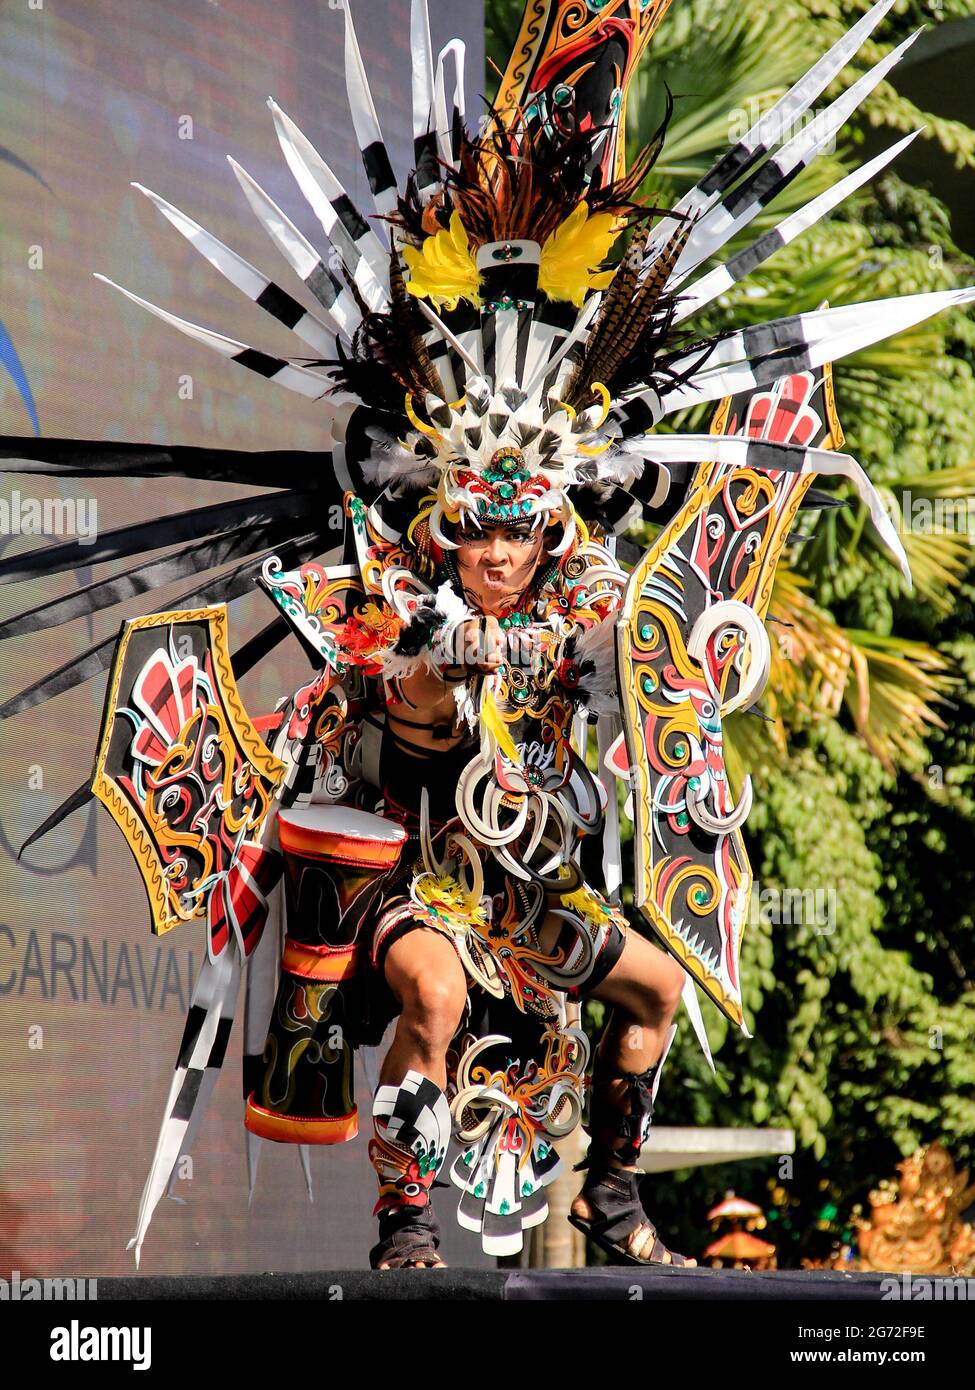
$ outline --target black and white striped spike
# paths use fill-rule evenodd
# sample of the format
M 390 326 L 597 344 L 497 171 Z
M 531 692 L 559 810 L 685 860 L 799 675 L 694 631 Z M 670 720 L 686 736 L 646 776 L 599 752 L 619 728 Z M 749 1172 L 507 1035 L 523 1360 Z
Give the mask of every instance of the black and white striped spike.
M 674 318 L 675 324 L 682 322 L 743 280 L 778 251 L 794 241 L 852 194 L 875 177 L 914 141 L 920 132 L 914 131 L 791 214 L 748 246 L 682 291 L 677 301 Z
M 660 387 L 664 415 L 691 405 L 767 385 L 782 376 L 821 367 L 827 362 L 836 361 L 904 331 L 944 310 L 975 302 L 975 286 L 963 289 L 924 293 L 817 310 L 746 327 L 723 338 L 709 351 L 706 362 L 684 385 Z M 676 375 L 693 369 L 696 355 L 693 351 L 670 364 Z
M 249 174 L 229 155 L 228 160 L 254 214 L 274 244 L 329 316 L 337 332 L 350 341 L 361 322 L 361 313 L 352 294 L 329 267 L 316 249 Z
M 357 138 L 364 167 L 376 210 L 380 215 L 387 215 L 395 211 L 398 198 L 396 182 L 388 152 L 382 133 L 357 39 L 351 11 L 351 0 L 345 0 L 343 7 L 345 18 L 345 76 L 354 130 Z
M 919 35 L 915 33 L 887 55 L 813 119 L 709 212 L 698 217 L 667 283 L 667 289 L 674 290 L 691 273 L 761 214 L 796 176 L 809 166 L 831 145 L 839 131 L 853 113 L 891 71 Z
M 846 65 L 893 6 L 896 0 L 877 0 L 876 4 L 766 112 L 752 126 L 738 142 L 717 162 L 703 179 L 679 199 L 670 216 L 662 218 L 649 234 L 646 247 L 646 260 L 649 265 L 681 224 L 673 214 L 692 215 L 707 212 L 736 181 L 779 144 L 794 122 L 808 110 Z
M 335 356 L 335 336 L 323 320 L 308 310 L 284 290 L 187 215 L 141 183 L 133 182 L 132 186 L 145 195 L 165 218 L 182 234 L 199 253 L 233 285 L 277 320 L 290 329 L 322 357 L 331 358 Z
M 349 276 L 371 309 L 377 311 L 385 310 L 388 300 L 388 251 L 374 227 L 367 222 L 329 166 L 299 128 L 270 97 L 268 102 L 281 148 L 295 181 L 342 260 Z
M 199 1124 L 198 1107 L 205 1105 L 223 1061 L 232 1025 L 241 974 L 241 962 L 236 942 L 232 941 L 216 960 L 205 959 L 194 989 L 163 1119 L 150 1169 L 140 1202 L 136 1232 L 125 1248 L 134 1250 L 136 1268 L 140 1263 L 142 1246 L 156 1206 L 167 1190 L 191 1125 Z
M 328 395 L 334 388 L 334 382 L 326 375 L 320 374 L 301 364 L 267 354 L 248 345 L 193 323 L 156 306 L 101 274 L 95 272 L 95 278 L 110 286 L 130 300 L 195 341 L 236 362 L 266 379 L 309 398 L 323 401 L 330 417 L 334 417 L 351 399 Z
M 434 61 L 427 0 L 411 0 L 410 32 L 412 61 L 413 148 L 417 190 L 421 204 L 425 205 L 443 185 L 442 165 L 454 165 L 458 152 L 458 136 L 464 122 L 464 67 L 465 45 L 459 39 L 447 44 Z M 448 113 L 445 68 L 449 57 L 455 60 L 455 77 L 452 108 Z
M 742 437 L 738 435 L 661 435 L 650 435 L 635 446 L 630 446 L 627 452 L 663 465 L 695 465 L 705 460 L 734 468 L 753 468 L 769 472 L 782 471 L 803 474 L 813 473 L 843 478 L 849 481 L 868 510 L 872 522 L 894 559 L 909 586 L 912 582 L 908 560 L 901 541 L 875 489 L 860 464 L 852 456 L 827 449 Z

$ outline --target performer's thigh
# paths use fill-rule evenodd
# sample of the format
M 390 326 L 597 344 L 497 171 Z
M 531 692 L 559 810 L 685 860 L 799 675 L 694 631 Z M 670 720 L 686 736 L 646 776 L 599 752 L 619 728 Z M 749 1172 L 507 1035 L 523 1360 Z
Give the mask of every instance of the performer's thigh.
M 418 922 L 414 927 L 398 935 L 385 952 L 384 970 L 387 983 L 401 1006 L 414 1005 L 431 1009 L 441 1007 L 462 1009 L 467 992 L 467 977 L 456 950 L 450 940 L 443 933 Z
M 583 997 L 592 997 L 637 1013 L 650 996 L 656 1008 L 666 1012 L 675 1012 L 680 1001 L 685 975 L 684 969 L 673 957 L 634 931 L 631 927 L 626 933 L 623 949 L 613 968 L 594 988 L 580 987 L 579 994 Z

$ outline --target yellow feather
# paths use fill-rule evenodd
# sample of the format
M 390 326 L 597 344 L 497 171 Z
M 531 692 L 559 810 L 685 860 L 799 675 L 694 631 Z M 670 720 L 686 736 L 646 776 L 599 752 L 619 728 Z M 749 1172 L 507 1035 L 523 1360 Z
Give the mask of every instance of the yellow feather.
M 612 213 L 599 213 L 589 216 L 586 202 L 582 201 L 547 239 L 542 249 L 539 280 L 539 286 L 550 299 L 568 301 L 579 308 L 590 290 L 607 288 L 616 271 L 598 271 L 622 228 L 622 224 Z
M 520 767 L 521 761 L 517 749 L 506 726 L 500 716 L 493 694 L 486 689 L 481 702 L 481 720 L 492 736 L 500 749 L 513 764 Z
M 425 239 L 420 248 L 404 246 L 402 255 L 412 275 L 406 282 L 406 289 L 418 298 L 424 298 L 451 311 L 456 308 L 460 299 L 466 299 L 477 307 L 481 302 L 478 294 L 479 276 L 466 231 L 459 214 L 454 212 L 448 227 Z

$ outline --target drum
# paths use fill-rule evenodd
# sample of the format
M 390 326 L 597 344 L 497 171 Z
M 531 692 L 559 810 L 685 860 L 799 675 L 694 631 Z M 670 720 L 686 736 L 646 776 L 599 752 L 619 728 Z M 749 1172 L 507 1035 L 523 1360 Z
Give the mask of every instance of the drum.
M 281 1142 L 331 1144 L 354 1138 L 358 1130 L 353 1071 L 356 1017 L 355 984 L 360 931 L 389 873 L 396 867 L 408 835 L 396 822 L 348 807 L 314 804 L 278 812 L 278 834 L 284 861 L 286 932 L 279 984 L 263 1056 L 263 1076 L 246 1101 L 245 1126 L 256 1135 Z

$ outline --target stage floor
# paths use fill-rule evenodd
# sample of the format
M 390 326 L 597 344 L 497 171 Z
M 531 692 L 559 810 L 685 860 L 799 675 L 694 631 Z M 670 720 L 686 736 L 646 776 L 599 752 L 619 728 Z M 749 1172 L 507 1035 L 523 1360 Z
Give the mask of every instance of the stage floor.
M 454 1268 L 435 1271 L 388 1271 L 335 1270 L 321 1273 L 218 1276 L 98 1278 L 98 1301 L 123 1300 L 344 1300 L 387 1301 L 444 1299 L 454 1301 L 646 1300 L 797 1301 L 881 1301 L 894 1283 L 900 1285 L 900 1276 L 822 1271 L 789 1271 L 759 1272 L 710 1269 L 655 1269 L 614 1267 L 588 1270 L 544 1271 L 485 1271 Z

